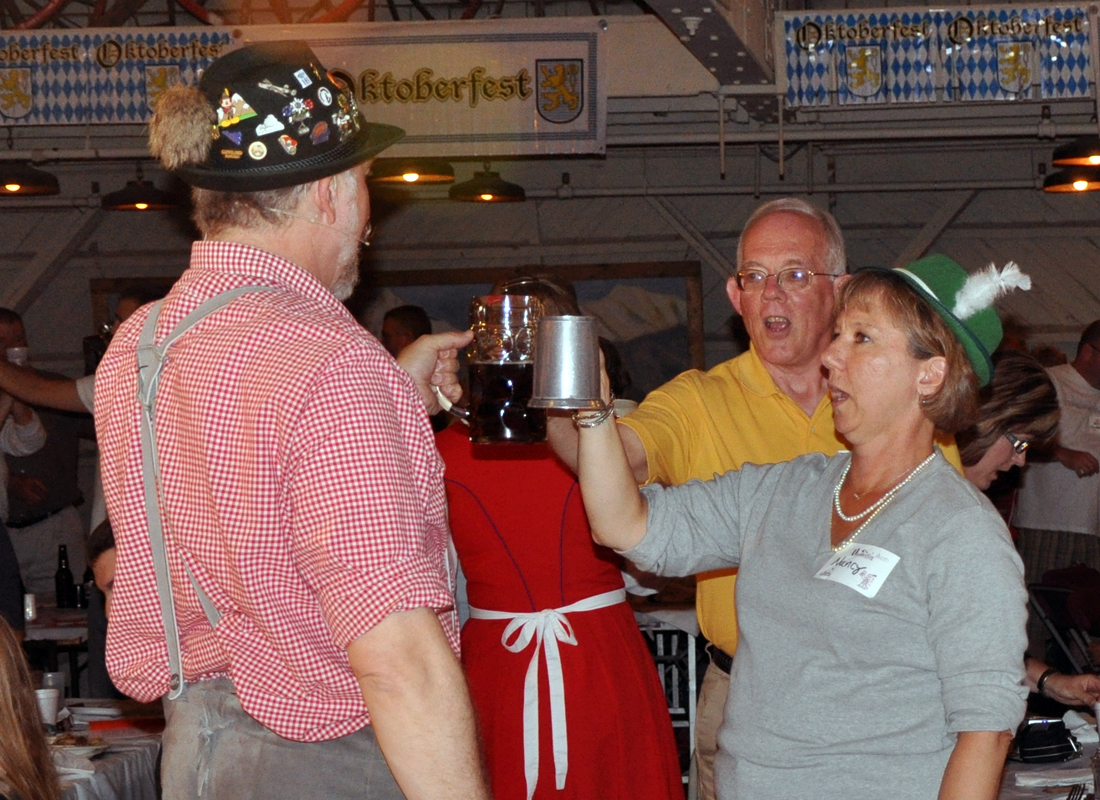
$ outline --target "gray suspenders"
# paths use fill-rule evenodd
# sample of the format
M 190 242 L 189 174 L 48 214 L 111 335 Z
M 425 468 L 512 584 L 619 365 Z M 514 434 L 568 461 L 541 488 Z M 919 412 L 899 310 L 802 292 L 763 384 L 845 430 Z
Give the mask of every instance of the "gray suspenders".
M 170 678 L 169 700 L 177 698 L 184 689 L 179 632 L 174 607 L 159 495 L 159 465 L 156 447 L 155 424 L 155 405 L 160 377 L 166 363 L 167 351 L 181 335 L 211 313 L 218 310 L 244 294 L 256 291 L 273 291 L 272 287 L 258 286 L 244 286 L 227 291 L 205 301 L 180 322 L 160 345 L 155 343 L 155 332 L 163 301 L 157 302 L 149 313 L 142 330 L 137 350 L 138 376 L 138 399 L 142 408 L 140 432 L 145 505 L 157 586 L 168 651 Z M 220 614 L 185 565 L 188 577 L 212 628 L 220 618 Z

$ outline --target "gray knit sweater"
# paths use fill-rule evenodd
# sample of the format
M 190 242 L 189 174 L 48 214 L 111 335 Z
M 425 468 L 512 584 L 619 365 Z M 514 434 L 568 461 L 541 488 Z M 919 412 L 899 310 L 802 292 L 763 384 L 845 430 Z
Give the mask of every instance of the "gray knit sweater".
M 716 766 L 719 799 L 730 800 L 774 798 L 934 800 L 958 731 L 1012 731 L 1023 717 L 1026 692 L 1022 685 L 1026 599 L 1021 564 L 998 513 L 941 455 L 915 477 L 859 536 L 855 544 L 879 547 L 900 558 L 872 598 L 843 583 L 813 577 L 833 559 L 829 530 L 833 490 L 850 456 L 843 452 L 831 459 L 817 453 L 777 465 L 750 465 L 707 482 L 694 481 L 676 488 L 645 487 L 649 507 L 648 534 L 626 557 L 645 569 L 665 575 L 684 575 L 741 564 L 736 590 L 740 632 Z

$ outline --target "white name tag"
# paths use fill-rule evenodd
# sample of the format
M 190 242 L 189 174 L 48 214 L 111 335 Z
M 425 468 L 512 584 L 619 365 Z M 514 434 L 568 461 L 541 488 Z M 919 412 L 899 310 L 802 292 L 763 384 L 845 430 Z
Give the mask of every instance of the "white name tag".
M 867 597 L 873 598 L 899 561 L 900 557 L 880 547 L 869 545 L 852 544 L 832 557 L 816 574 L 815 578 L 834 581 L 854 589 Z

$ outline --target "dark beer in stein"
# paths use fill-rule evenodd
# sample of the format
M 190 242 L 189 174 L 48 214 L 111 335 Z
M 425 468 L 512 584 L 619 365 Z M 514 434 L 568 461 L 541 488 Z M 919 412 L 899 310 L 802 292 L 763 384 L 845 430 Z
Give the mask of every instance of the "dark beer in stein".
M 499 443 L 537 443 L 546 441 L 546 414 L 544 410 L 529 407 L 534 381 L 534 343 L 538 319 L 542 312 L 541 302 L 535 296 L 502 294 L 477 297 L 471 302 L 470 319 L 474 334 L 469 356 L 469 408 L 454 406 L 450 410 L 469 424 L 471 441 L 478 444 Z

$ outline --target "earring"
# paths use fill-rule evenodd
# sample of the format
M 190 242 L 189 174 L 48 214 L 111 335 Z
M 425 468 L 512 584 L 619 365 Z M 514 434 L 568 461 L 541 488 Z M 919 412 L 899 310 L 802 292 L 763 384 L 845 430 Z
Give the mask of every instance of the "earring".
M 918 391 L 918 400 L 919 404 L 923 407 L 927 406 L 931 401 L 931 397 L 923 394 Z

